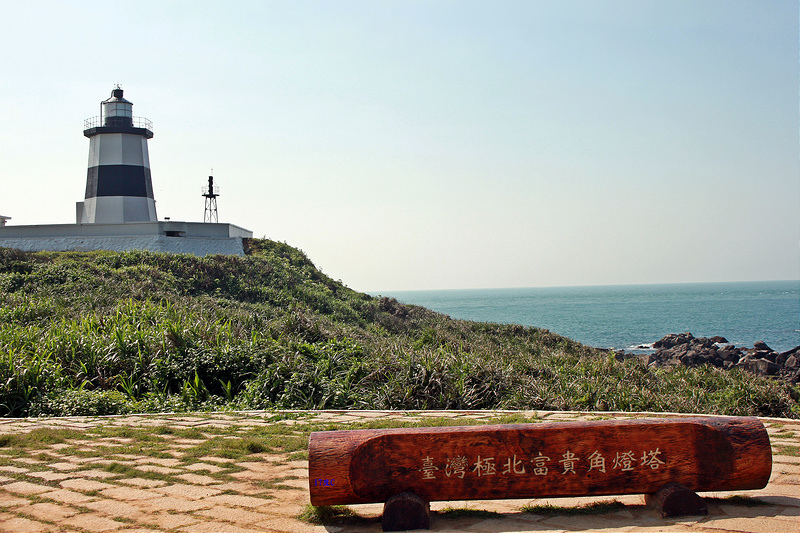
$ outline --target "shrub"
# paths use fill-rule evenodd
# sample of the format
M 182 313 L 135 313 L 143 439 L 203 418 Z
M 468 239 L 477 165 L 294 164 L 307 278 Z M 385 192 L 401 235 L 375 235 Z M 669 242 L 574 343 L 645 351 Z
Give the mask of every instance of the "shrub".
M 129 403 L 125 396 L 117 391 L 110 391 L 76 389 L 62 391 L 41 398 L 34 402 L 31 408 L 31 416 L 93 416 L 127 414 L 131 411 Z

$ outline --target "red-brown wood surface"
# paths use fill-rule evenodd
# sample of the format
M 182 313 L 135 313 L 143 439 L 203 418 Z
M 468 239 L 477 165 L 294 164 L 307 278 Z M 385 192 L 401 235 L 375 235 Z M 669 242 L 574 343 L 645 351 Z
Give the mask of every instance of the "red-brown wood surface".
M 767 484 L 771 470 L 771 448 L 765 428 L 758 419 L 737 417 L 698 417 L 641 420 L 574 422 L 456 427 L 410 428 L 317 432 L 311 434 L 309 445 L 309 485 L 312 505 L 325 505 L 385 502 L 392 495 L 407 491 L 415 493 L 427 501 L 524 498 L 532 497 L 654 493 L 669 482 L 679 483 L 695 491 L 761 489 Z

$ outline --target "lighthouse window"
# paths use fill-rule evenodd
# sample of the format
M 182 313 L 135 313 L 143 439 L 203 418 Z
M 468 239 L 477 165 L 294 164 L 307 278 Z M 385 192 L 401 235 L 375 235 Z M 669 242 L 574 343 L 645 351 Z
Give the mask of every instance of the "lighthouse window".
M 117 116 L 130 117 L 132 114 L 132 109 L 130 105 L 124 104 L 107 104 L 106 108 L 106 112 L 107 116 Z

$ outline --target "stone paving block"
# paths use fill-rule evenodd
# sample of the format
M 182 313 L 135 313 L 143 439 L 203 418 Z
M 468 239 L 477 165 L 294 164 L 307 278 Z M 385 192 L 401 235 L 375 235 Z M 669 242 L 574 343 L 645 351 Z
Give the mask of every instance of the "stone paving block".
M 48 468 L 60 471 L 70 471 L 79 469 L 82 465 L 71 462 L 59 462 L 46 465 Z
M 115 531 L 127 526 L 126 524 L 107 518 L 90 513 L 84 513 L 61 521 L 59 525 L 67 525 L 92 532 L 101 533 L 107 531 Z
M 82 491 L 92 491 L 112 488 L 116 485 L 114 485 L 90 479 L 78 478 L 61 481 L 59 484 L 64 488 Z
M 32 517 L 46 521 L 56 522 L 75 515 L 79 513 L 79 510 L 69 506 L 54 504 L 56 503 L 37 503 L 24 508 L 24 514 L 34 516 Z
M 203 485 L 212 485 L 221 483 L 223 481 L 208 476 L 189 473 L 178 475 L 176 477 L 185 481 L 190 484 Z
M 104 470 L 96 469 L 92 469 L 88 470 L 83 470 L 77 471 L 72 473 L 74 477 L 79 477 L 101 479 L 106 479 L 116 477 L 120 475 L 120 474 L 109 472 Z
M 713 517 L 713 518 L 703 523 L 702 527 L 707 530 L 720 530 L 726 532 L 765 533 L 797 533 L 798 529 L 798 522 L 796 518 L 788 516 L 785 520 L 781 517 L 770 517 L 769 521 L 761 517 L 748 517 L 744 518 L 740 517 L 722 518 Z
M 732 504 L 722 503 L 716 506 L 720 512 L 720 516 L 724 516 L 744 518 L 749 517 L 756 517 L 763 516 L 765 511 L 764 507 L 760 506 L 751 507 Z M 799 530 L 800 532 L 800 524 L 798 524 Z
M 275 518 L 275 514 L 249 511 L 237 508 L 222 506 L 216 506 L 209 509 L 199 511 L 195 514 L 199 516 L 204 516 L 215 520 L 239 523 L 244 524 L 251 524 Z
M 773 505 L 791 507 L 796 509 L 800 508 L 800 497 L 782 496 L 762 496 L 758 498 Z
M 19 467 L 8 465 L 4 465 L 6 466 L 0 466 L 0 471 L 5 472 L 7 472 L 13 474 L 23 473 L 30 472 L 28 468 Z
M 235 526 L 227 523 L 217 522 L 201 522 L 193 525 L 179 528 L 180 530 L 195 533 L 218 533 L 222 532 L 229 533 L 263 533 L 263 529 L 249 529 Z
M 112 442 L 116 442 L 122 444 L 130 444 L 134 442 L 134 438 L 118 437 L 108 437 L 108 440 Z
M 96 442 L 89 444 L 89 446 L 102 447 L 121 447 L 124 445 L 116 439 L 112 437 L 106 437 L 102 438 L 98 438 Z
M 25 518 L 18 517 L 14 517 L 0 522 L 0 532 L 7 533 L 29 533 L 48 531 L 52 531 L 52 526 L 39 522 Z
M 800 494 L 800 490 L 797 485 L 791 484 L 776 484 L 768 488 L 770 489 L 768 493 L 755 493 L 751 495 L 757 498 L 768 495 L 793 497 L 797 498 Z
M 272 520 L 266 521 L 256 524 L 260 531 L 278 532 L 307 533 L 340 533 L 345 531 L 344 527 L 332 526 L 316 526 L 290 519 L 282 518 L 277 518 Z M 355 533 L 363 531 L 380 532 L 380 525 L 374 527 L 364 527 L 348 528 L 347 533 Z M 458 530 L 446 529 L 434 529 L 440 531 L 445 531 L 449 533 L 460 533 Z M 426 530 L 414 530 L 420 533 L 427 533 Z M 557 531 L 551 531 L 551 533 L 562 533 Z
M 199 519 L 187 514 L 175 514 L 167 512 L 155 511 L 148 512 L 148 519 L 143 523 L 151 524 L 164 529 L 172 529 L 198 523 Z
M 178 465 L 182 462 L 178 459 L 174 458 L 164 458 L 148 457 L 144 457 L 135 461 L 138 464 L 153 464 L 165 467 L 173 467 Z
M 50 450 L 43 450 L 39 452 L 39 455 L 44 455 L 49 457 L 53 459 L 66 459 L 67 456 L 63 454 L 56 451 Z
M 244 471 L 230 473 L 229 476 L 238 480 L 251 480 L 255 481 L 264 480 L 268 474 L 267 471 L 242 470 Z
M 161 497 L 147 501 L 153 508 L 165 511 L 172 511 L 184 513 L 207 508 L 211 505 L 204 500 L 200 501 L 162 495 Z
M 781 517 L 800 517 L 800 507 L 789 507 L 782 511 L 778 516 Z M 800 518 L 797 525 L 800 527 Z
M 235 481 L 231 482 L 222 483 L 218 485 L 214 485 L 214 488 L 224 492 L 234 492 L 246 495 L 253 495 L 265 493 L 267 489 L 264 488 L 252 483 Z
M 148 514 L 144 512 L 138 507 L 125 502 L 114 500 L 97 500 L 83 505 L 84 507 L 101 513 L 110 517 L 121 517 L 135 519 L 139 520 L 148 517 Z
M 199 460 L 208 463 L 232 463 L 236 460 L 231 458 L 217 457 L 209 456 L 204 456 L 199 458 Z
M 202 499 L 220 494 L 222 491 L 215 488 L 182 484 L 174 484 L 154 489 L 154 491 L 167 495 L 191 499 Z
M 79 464 L 84 464 L 88 463 L 93 464 L 106 459 L 105 457 L 71 457 L 69 461 Z
M 205 502 L 232 506 L 254 508 L 269 504 L 271 499 L 265 498 L 258 498 L 249 496 L 222 494 L 205 499 Z
M 52 490 L 53 491 L 40 494 L 41 497 L 67 504 L 80 504 L 96 499 L 93 497 L 65 489 Z
M 22 505 L 26 505 L 30 503 L 30 500 L 16 496 L 15 496 L 1 489 L 4 489 L 0 487 L 0 508 L 5 507 L 10 508 Z
M 782 463 L 773 463 L 773 472 L 783 473 L 787 473 L 800 474 L 800 464 Z
M 183 472 L 182 470 L 178 469 L 159 466 L 148 464 L 143 464 L 141 465 L 137 465 L 136 469 L 141 471 L 158 473 L 164 475 L 170 475 L 179 474 Z
M 237 466 L 256 472 L 268 472 L 273 471 L 274 467 L 271 462 L 263 461 L 256 462 L 252 461 L 243 461 L 237 463 Z
M 499 531 L 521 533 L 539 531 L 553 531 L 553 527 L 535 522 L 520 520 L 509 519 L 501 516 L 497 518 L 487 519 L 470 525 L 464 524 L 464 531 L 486 533 L 495 533 Z M 453 530 L 448 527 L 449 532 Z M 595 528 L 590 531 L 597 531 Z
M 14 458 L 15 462 L 29 464 L 33 465 L 34 464 L 39 464 L 42 462 L 37 459 L 36 459 L 29 457 L 16 457 L 18 458 Z
M 779 475 L 776 479 L 777 484 L 800 486 L 800 476 L 796 473 L 787 473 Z M 800 489 L 798 489 L 798 493 L 800 493 Z
M 115 454 L 112 456 L 116 459 L 120 459 L 126 461 L 134 461 L 141 460 L 146 458 L 148 457 L 143 455 L 121 454 Z
M 537 522 L 537 526 L 552 529 L 577 530 L 604 531 L 616 530 L 622 527 L 630 527 L 636 525 L 637 519 L 626 519 L 616 520 L 608 515 L 586 516 L 562 516 L 550 517 Z M 654 522 L 650 525 L 657 526 L 660 522 L 662 530 L 666 530 L 669 523 L 654 517 Z M 693 517 L 692 523 L 702 519 L 705 517 Z
M 174 422 L 178 424 L 187 423 L 199 422 L 203 422 L 207 419 L 203 417 L 181 416 L 166 416 L 163 420 Z
M 52 487 L 32 483 L 21 481 L 10 483 L 2 486 L 2 489 L 6 491 L 18 494 L 28 495 L 41 494 L 41 493 L 51 491 Z
M 137 487 L 142 488 L 149 488 L 162 487 L 168 484 L 167 482 L 162 480 L 156 480 L 140 478 L 123 478 L 115 480 L 118 483 Z
M 45 480 L 46 481 L 61 481 L 67 479 L 73 478 L 76 476 L 73 474 L 68 474 L 64 473 L 47 471 L 41 472 L 30 472 L 27 474 L 29 477 L 33 477 Z
M 299 490 L 309 490 L 309 482 L 307 478 L 303 479 L 288 479 L 277 482 L 281 485 L 287 486 Z
M 216 465 L 200 462 L 198 463 L 194 463 L 184 467 L 185 469 L 193 472 L 200 471 L 205 471 L 211 473 L 217 473 L 226 469 Z
M 105 497 L 123 501 L 136 500 L 147 500 L 164 497 L 164 496 L 156 492 L 129 487 L 117 487 L 113 488 L 109 488 L 101 491 L 101 494 Z
M 13 478 L 8 477 L 4 476 L 0 476 L 0 485 L 4 483 L 12 481 Z

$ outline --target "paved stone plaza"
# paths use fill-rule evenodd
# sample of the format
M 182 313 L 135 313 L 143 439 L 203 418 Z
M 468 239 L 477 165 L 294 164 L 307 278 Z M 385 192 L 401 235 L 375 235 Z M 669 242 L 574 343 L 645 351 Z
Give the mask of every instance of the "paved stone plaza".
M 232 459 L 223 454 L 191 455 L 211 434 L 234 440 L 237 434 L 282 424 L 293 430 L 312 423 L 329 423 L 343 429 L 358 422 L 393 419 L 413 421 L 433 417 L 494 421 L 501 416 L 522 415 L 548 421 L 589 420 L 599 418 L 597 413 L 473 411 L 425 411 L 421 412 L 371 411 L 270 412 L 214 413 L 0 420 L 0 532 L 132 532 L 157 531 L 196 532 L 380 532 L 381 504 L 349 506 L 360 518 L 338 525 L 312 525 L 296 519 L 309 503 L 307 465 L 302 452 L 288 453 L 263 452 L 256 448 L 244 458 Z M 773 452 L 773 473 L 766 489 L 735 493 L 757 498 L 767 505 L 752 506 L 721 500 L 732 493 L 700 494 L 709 499 L 709 516 L 664 519 L 654 510 L 643 505 L 643 496 L 454 502 L 433 502 L 431 530 L 455 532 L 599 531 L 800 532 L 800 458 L 796 457 L 800 436 L 800 420 L 762 419 L 770 435 Z M 625 505 L 602 515 L 538 515 L 520 510 L 525 505 L 547 505 L 575 507 L 613 499 Z M 124 435 L 126 428 L 145 434 L 152 430 L 151 442 L 159 446 L 157 454 Z M 39 435 L 42 439 L 25 454 L 7 436 Z M 642 418 L 654 415 L 602 413 L 603 418 Z M 66 438 L 47 437 L 61 428 Z M 195 436 L 187 438 L 181 430 L 191 430 Z M 463 507 L 474 511 L 463 513 L 452 512 Z M 97 436 L 100 430 L 114 436 Z

